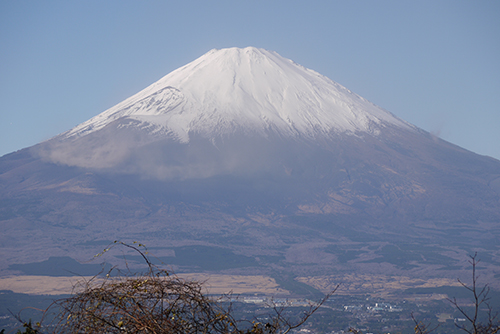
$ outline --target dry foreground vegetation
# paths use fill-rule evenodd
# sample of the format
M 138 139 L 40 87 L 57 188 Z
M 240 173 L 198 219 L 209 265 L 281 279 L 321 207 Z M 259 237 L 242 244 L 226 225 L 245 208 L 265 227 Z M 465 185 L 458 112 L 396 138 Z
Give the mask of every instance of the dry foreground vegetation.
M 303 324 L 335 291 L 328 294 L 318 303 L 310 303 L 309 307 L 297 321 L 284 316 L 283 308 L 275 306 L 273 315 L 265 322 L 235 319 L 232 312 L 232 294 L 215 299 L 206 294 L 202 284 L 197 281 L 182 279 L 171 273 L 152 264 L 147 256 L 147 251 L 140 250 L 141 244 L 130 245 L 115 241 L 115 245 L 120 245 L 137 251 L 147 264 L 148 270 L 145 274 L 129 276 L 122 273 L 114 274 L 112 270 L 103 277 L 94 277 L 89 280 L 82 280 L 74 286 L 75 293 L 70 297 L 55 301 L 44 313 L 44 319 L 34 324 L 24 321 L 27 333 L 198 333 L 287 333 Z M 23 321 L 19 315 L 18 321 Z
M 0 283 L 5 287 L 16 289 L 38 280 L 39 285 L 46 284 L 45 289 L 32 289 L 30 293 L 60 294 L 72 289 L 73 296 L 55 301 L 44 313 L 43 320 L 34 324 L 17 314 L 17 319 L 24 323 L 25 333 L 270 333 L 295 333 L 320 307 L 332 308 L 325 303 L 335 293 L 339 295 L 355 293 L 357 289 L 371 289 L 381 296 L 388 296 L 393 291 L 412 286 L 430 288 L 451 283 L 446 280 L 421 281 L 406 277 L 394 278 L 348 276 L 351 283 L 342 288 L 332 282 L 330 277 L 302 277 L 301 281 L 326 292 L 323 299 L 315 303 L 310 301 L 301 304 L 302 310 L 298 315 L 291 316 L 287 309 L 293 303 L 284 303 L 278 300 L 268 300 L 267 308 L 272 312 L 264 318 L 242 319 L 235 317 L 232 303 L 238 301 L 236 294 L 258 292 L 262 295 L 285 296 L 290 293 L 280 288 L 274 279 L 263 276 L 250 276 L 220 275 L 205 281 L 208 276 L 200 274 L 185 275 L 181 278 L 152 264 L 143 245 L 117 242 L 112 246 L 120 245 L 138 252 L 148 267 L 146 274 L 136 275 L 114 269 L 104 276 L 82 277 L 76 282 L 75 278 L 61 277 L 44 280 L 40 277 L 3 279 Z M 456 299 L 449 300 L 463 318 L 464 323 L 455 324 L 457 328 L 468 333 L 500 333 L 500 323 L 489 302 L 489 288 L 478 286 L 476 269 L 479 261 L 475 254 L 469 259 L 472 266 L 472 284 L 468 285 L 460 281 L 452 283 L 469 291 L 473 297 L 473 304 L 464 306 Z M 414 325 L 412 332 L 423 334 L 434 332 L 438 329 L 410 314 Z M 450 315 L 440 314 L 438 318 L 441 323 L 449 319 Z M 445 299 L 446 295 L 433 295 L 430 299 Z M 236 287 L 230 295 L 226 294 L 228 287 Z M 361 333 L 359 329 L 349 328 L 350 332 Z M 316 333 L 304 328 L 301 332 Z M 328 333 L 342 333 L 333 330 Z M 109 248 L 99 255 L 108 252 Z

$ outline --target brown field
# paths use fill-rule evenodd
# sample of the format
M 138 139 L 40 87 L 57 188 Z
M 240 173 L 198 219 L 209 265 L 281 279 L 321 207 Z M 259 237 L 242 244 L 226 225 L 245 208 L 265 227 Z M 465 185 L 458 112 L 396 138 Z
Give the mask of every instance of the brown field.
M 368 294 L 374 297 L 388 297 L 410 288 L 430 288 L 446 286 L 461 286 L 456 280 L 441 278 L 429 279 L 425 280 L 421 279 L 416 279 L 405 276 L 360 275 L 347 274 L 343 276 L 329 276 L 299 277 L 297 280 L 313 287 L 325 293 L 330 291 L 335 288 L 337 284 L 341 284 L 336 294 L 352 295 L 357 294 Z M 433 299 L 441 299 L 446 298 L 446 296 L 436 294 Z
M 389 297 L 409 288 L 419 288 L 449 286 L 460 286 L 456 280 L 440 278 L 426 280 L 420 279 L 415 279 L 405 276 L 345 275 L 343 276 L 331 276 L 299 277 L 297 280 L 313 287 L 325 293 L 331 291 L 336 285 L 340 284 L 337 294 L 347 295 L 366 294 L 376 297 Z M 218 295 L 230 293 L 237 294 L 260 294 L 270 296 L 289 296 L 290 292 L 280 287 L 273 278 L 262 275 L 226 275 L 195 273 L 179 274 L 182 279 L 202 282 L 206 290 L 206 293 Z M 81 277 L 77 276 L 67 277 L 30 276 L 25 275 L 21 276 L 0 277 L 0 290 L 11 290 L 17 293 L 48 295 L 70 294 L 78 284 L 89 280 L 93 277 Z M 436 294 L 428 297 L 432 299 L 441 299 L 447 297 Z
M 88 280 L 93 277 L 80 277 L 78 276 L 68 277 L 33 276 L 23 275 L 21 276 L 0 277 L 0 290 L 10 290 L 16 293 L 47 295 L 53 295 L 68 294 L 72 293 L 75 284 L 82 280 Z
M 213 275 L 197 273 L 191 274 L 183 274 L 178 276 L 184 279 L 197 281 L 203 283 L 207 293 L 220 295 L 229 293 L 238 294 L 261 294 L 277 296 L 284 296 L 289 295 L 289 292 L 279 287 L 275 280 L 269 277 L 260 275 L 253 276 L 233 275 Z M 78 277 L 80 276 L 66 277 L 32 276 L 23 275 L 23 276 L 0 277 L 0 290 L 9 290 L 18 293 L 45 295 L 52 295 L 69 294 L 73 292 L 75 285 L 89 280 L 93 277 Z

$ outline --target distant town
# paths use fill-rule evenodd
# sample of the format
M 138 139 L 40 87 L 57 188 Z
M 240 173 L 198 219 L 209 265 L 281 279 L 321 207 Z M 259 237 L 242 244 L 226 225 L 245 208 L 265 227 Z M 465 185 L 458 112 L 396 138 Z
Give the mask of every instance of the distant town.
M 467 320 L 458 313 L 446 299 L 433 299 L 431 295 L 420 295 L 411 297 L 405 296 L 399 301 L 384 301 L 368 296 L 334 296 L 325 302 L 311 318 L 301 327 L 295 329 L 290 333 L 333 334 L 349 333 L 355 330 L 363 334 L 378 333 L 414 333 L 415 321 L 421 322 L 435 329 L 435 333 L 461 333 L 456 325 L 464 324 Z M 229 300 L 237 311 L 241 312 L 242 318 L 255 318 L 262 322 L 268 320 L 276 311 L 285 312 L 287 317 L 298 319 L 308 308 L 315 305 L 315 301 L 305 298 L 277 298 L 261 295 L 263 296 L 244 296 L 234 297 Z

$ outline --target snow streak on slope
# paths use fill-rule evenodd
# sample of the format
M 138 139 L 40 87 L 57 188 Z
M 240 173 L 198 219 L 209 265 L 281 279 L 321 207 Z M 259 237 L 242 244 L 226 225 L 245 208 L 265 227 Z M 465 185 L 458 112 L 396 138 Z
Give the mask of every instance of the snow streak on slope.
M 380 128 L 389 124 L 409 129 L 413 127 L 326 77 L 282 57 L 274 52 L 249 47 L 242 49 L 236 48 L 212 50 L 194 61 L 172 72 L 140 92 L 62 135 L 67 138 L 84 136 L 101 129 L 115 120 L 127 118 L 137 121 L 150 132 L 169 135 L 184 143 L 189 142 L 190 133 L 209 138 L 236 133 L 250 133 L 266 135 L 270 130 L 284 137 L 300 136 L 309 138 L 341 132 L 353 133 L 359 131 L 378 134 Z

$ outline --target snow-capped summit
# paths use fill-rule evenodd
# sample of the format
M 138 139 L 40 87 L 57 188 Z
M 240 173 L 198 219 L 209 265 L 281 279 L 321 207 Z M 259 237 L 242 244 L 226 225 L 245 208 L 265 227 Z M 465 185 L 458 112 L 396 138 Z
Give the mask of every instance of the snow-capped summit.
M 341 132 L 354 133 L 360 131 L 378 134 L 382 126 L 391 125 L 410 129 L 412 126 L 318 73 L 295 63 L 274 52 L 252 47 L 242 48 L 231 48 L 219 50 L 214 49 L 192 62 L 172 72 L 133 96 L 63 134 L 64 138 L 77 138 L 103 129 L 106 125 L 119 120 L 122 126 L 127 126 L 126 120 L 133 121 L 134 125 L 157 135 L 166 135 L 182 143 L 190 142 L 190 133 L 210 138 L 236 133 L 255 133 L 265 135 L 270 132 L 276 132 L 282 137 L 299 136 L 309 138 Z
M 286 174 L 293 170 L 303 170 L 297 157 L 301 158 L 306 165 L 313 151 L 317 149 L 316 156 L 325 156 L 322 150 L 333 151 L 338 139 L 345 141 L 358 138 L 369 141 L 368 137 L 381 139 L 386 138 L 385 134 L 415 132 L 416 128 L 316 72 L 303 67 L 271 51 L 250 47 L 242 49 L 236 48 L 212 50 L 194 61 L 172 72 L 133 96 L 74 128 L 40 145 L 38 149 L 40 156 L 51 162 L 78 167 L 110 170 L 149 176 L 162 179 L 182 178 L 203 178 L 218 175 L 271 172 L 275 174 Z

